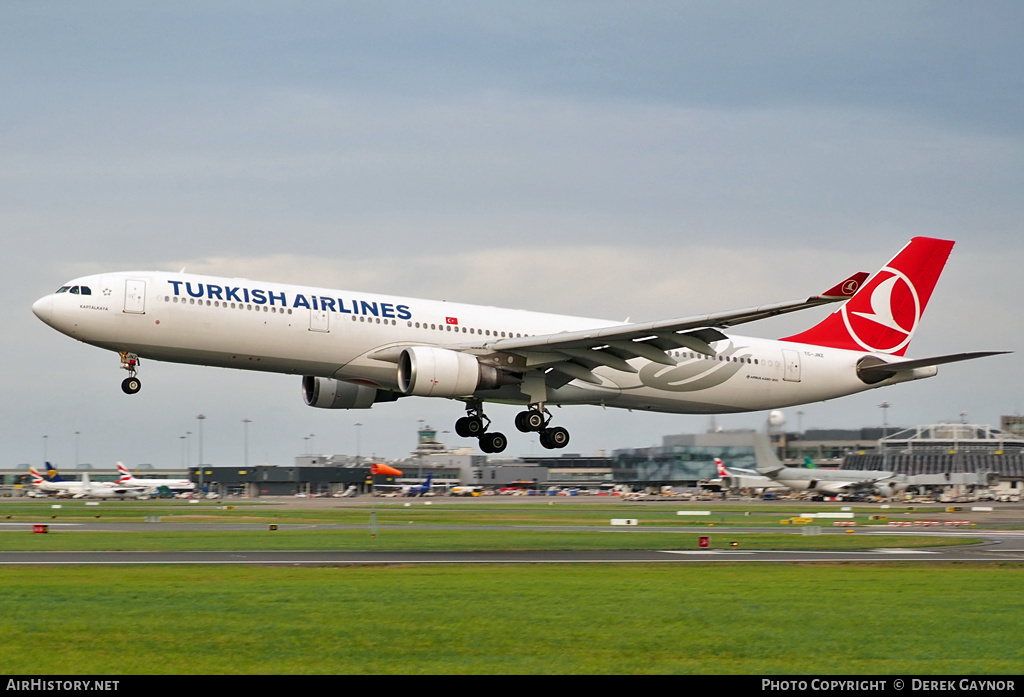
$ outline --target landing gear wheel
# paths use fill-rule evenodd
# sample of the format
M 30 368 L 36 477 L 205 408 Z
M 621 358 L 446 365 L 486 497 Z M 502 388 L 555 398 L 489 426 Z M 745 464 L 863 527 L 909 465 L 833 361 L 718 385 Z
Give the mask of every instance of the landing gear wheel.
M 482 420 L 477 416 L 466 416 L 457 420 L 455 426 L 456 433 L 461 437 L 479 437 L 484 430 L 484 425 Z
M 503 433 L 497 432 L 487 433 L 480 436 L 480 448 L 486 453 L 499 453 L 505 450 L 507 446 L 507 440 Z
M 558 449 L 566 447 L 568 445 L 570 438 L 568 431 L 562 427 L 553 427 L 555 428 L 545 429 L 540 433 L 540 442 L 542 446 L 548 449 Z
M 141 382 L 136 376 L 137 371 L 140 361 L 138 355 L 125 351 L 119 352 L 121 363 L 121 367 L 128 372 L 128 377 L 122 381 L 121 386 L 124 393 L 129 394 L 136 394 L 141 388 Z
M 531 409 L 526 411 L 520 412 L 515 416 L 515 423 L 516 427 L 519 431 L 524 433 L 542 431 L 547 423 L 544 413 L 535 409 Z

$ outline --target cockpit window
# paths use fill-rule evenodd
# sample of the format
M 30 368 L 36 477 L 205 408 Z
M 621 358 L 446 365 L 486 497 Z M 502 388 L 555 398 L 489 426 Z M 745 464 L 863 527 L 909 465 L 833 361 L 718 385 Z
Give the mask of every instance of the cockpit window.
M 79 294 L 79 286 L 75 286 L 71 288 L 69 292 L 72 294 Z
M 57 294 L 64 293 L 68 292 L 70 288 L 69 286 L 63 286 L 56 291 Z
M 82 286 L 80 287 L 81 291 L 81 295 L 91 295 L 91 288 L 86 286 Z

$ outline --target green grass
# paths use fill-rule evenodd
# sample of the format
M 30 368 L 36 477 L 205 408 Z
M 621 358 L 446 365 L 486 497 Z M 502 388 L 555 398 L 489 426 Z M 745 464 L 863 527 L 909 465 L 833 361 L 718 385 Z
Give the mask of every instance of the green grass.
M 780 520 L 809 510 L 835 510 L 823 506 L 792 508 L 718 510 L 713 517 L 676 516 L 679 504 L 632 504 L 615 500 L 582 504 L 564 500 L 476 504 L 450 500 L 415 501 L 384 499 L 373 504 L 379 536 L 370 538 L 371 508 L 368 501 L 356 506 L 297 509 L 251 502 L 189 504 L 181 501 L 115 502 L 93 507 L 82 501 L 63 501 L 59 509 L 52 508 L 52 501 L 23 501 L 0 504 L 0 520 L 14 522 L 40 522 L 53 524 L 46 536 L 0 526 L 0 548 L 12 551 L 59 550 L 132 551 L 219 550 L 515 550 L 696 549 L 698 536 L 711 536 L 713 546 L 723 548 L 735 541 L 744 549 L 804 550 L 819 549 L 853 550 L 886 547 L 970 545 L 975 541 L 951 538 L 865 535 L 861 534 L 804 536 L 796 526 L 780 527 Z M 148 516 L 158 516 L 161 522 L 148 524 L 145 532 L 82 531 L 59 524 L 82 522 L 144 522 Z M 282 529 L 272 532 L 258 526 L 272 523 L 282 525 L 350 525 L 355 529 Z M 638 518 L 639 526 L 607 531 L 611 518 Z M 164 523 L 202 523 L 209 529 L 192 531 L 169 531 Z M 218 523 L 249 523 L 255 530 L 225 530 Z M 764 528 L 766 533 L 750 534 L 735 530 L 739 528 Z M 528 526 L 543 526 L 549 530 L 528 530 Z M 831 521 L 822 521 L 824 529 L 831 530 Z M 569 527 L 592 528 L 575 532 Z M 859 518 L 865 524 L 868 511 Z
M 811 536 L 789 533 L 743 533 L 717 529 L 713 531 L 661 533 L 630 530 L 621 532 L 589 531 L 525 531 L 505 529 L 476 530 L 456 529 L 410 529 L 379 527 L 377 537 L 371 537 L 368 529 L 247 531 L 224 530 L 164 531 L 155 526 L 151 532 L 92 532 L 55 528 L 45 535 L 22 531 L 0 531 L 0 551 L 182 551 L 327 550 L 360 551 L 375 550 L 400 551 L 564 550 L 698 549 L 698 537 L 709 536 L 713 548 L 726 549 L 735 541 L 742 550 L 848 550 L 961 545 L 974 544 L 973 540 L 957 538 L 865 535 L 831 535 Z
M 0 671 L 10 674 L 529 674 L 728 673 L 753 674 L 1019 674 L 1024 668 L 1024 651 L 1014 639 L 1024 604 L 1024 564 L 806 564 L 750 565 L 722 563 L 674 565 L 546 565 L 250 567 L 225 566 L 0 566 Z M 696 549 L 698 536 L 710 535 L 713 549 L 737 541 L 741 549 L 853 549 L 968 543 L 947 538 L 851 534 L 803 536 L 798 529 L 770 530 L 782 518 L 829 507 L 715 510 L 715 516 L 694 521 L 676 516 L 677 504 L 474 503 L 377 501 L 378 536 L 369 537 L 369 508 L 287 509 L 273 505 L 169 502 L 82 503 L 22 502 L 0 505 L 0 520 L 13 522 L 140 521 L 157 514 L 163 522 L 210 522 L 201 530 L 175 532 L 156 522 L 137 532 L 85 531 L 54 525 L 46 536 L 0 527 L 0 550 L 324 550 Z M 641 527 L 602 531 L 611 517 L 638 517 Z M 359 526 L 354 528 L 265 529 L 268 523 Z M 219 523 L 253 522 L 263 529 L 228 530 Z M 761 533 L 738 532 L 739 527 L 766 527 Z
M 734 565 L 438 566 L 280 568 L 250 567 L 4 567 L 0 578 L 0 672 L 8 674 L 468 674 L 736 673 L 743 674 L 1019 674 L 1024 672 L 1024 648 L 1016 638 L 1024 605 L 1024 564 L 896 564 L 862 566 L 851 564 Z
M 836 512 L 835 506 L 794 503 L 780 506 L 717 505 L 713 508 L 693 504 L 665 503 L 631 503 L 612 499 L 601 503 L 576 503 L 566 499 L 542 500 L 519 503 L 461 503 L 456 499 L 380 499 L 374 506 L 380 523 L 413 522 L 422 524 L 607 526 L 611 518 L 637 518 L 641 527 L 684 527 L 705 528 L 711 524 L 750 527 L 777 527 L 781 520 L 812 512 Z M 191 504 L 183 501 L 105 502 L 99 506 L 88 506 L 85 502 L 72 500 L 60 502 L 61 509 L 52 509 L 53 501 L 26 501 L 0 504 L 0 521 L 29 521 L 36 522 L 97 520 L 141 523 L 149 516 L 158 516 L 162 522 L 247 522 L 315 524 L 320 523 L 363 524 L 368 521 L 371 508 L 368 498 L 355 505 L 331 508 L 286 508 L 279 505 L 254 502 L 206 502 Z M 962 519 L 964 514 L 946 514 L 940 510 L 928 511 L 872 507 L 855 510 L 860 525 L 867 523 L 869 514 L 887 515 L 890 520 L 911 520 L 923 517 L 938 519 Z M 679 516 L 676 510 L 713 510 L 711 516 Z

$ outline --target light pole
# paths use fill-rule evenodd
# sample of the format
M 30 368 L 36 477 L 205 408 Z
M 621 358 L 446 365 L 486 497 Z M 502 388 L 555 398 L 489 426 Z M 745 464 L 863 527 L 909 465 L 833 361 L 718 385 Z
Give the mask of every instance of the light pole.
M 80 431 L 75 431 L 74 436 L 75 434 L 75 468 L 78 469 L 79 459 L 79 441 Z
M 48 461 L 48 435 L 42 435 L 43 443 L 43 460 L 44 464 Z
M 242 420 L 244 433 L 244 466 L 247 470 L 248 466 L 248 425 L 252 421 L 246 418 Z
M 196 417 L 199 423 L 199 431 L 198 429 L 199 441 L 198 449 L 199 461 L 198 463 L 200 472 L 200 489 L 204 487 L 203 470 L 203 422 L 206 418 L 204 414 L 200 414 Z
M 887 412 L 891 405 L 886 401 L 884 401 L 877 406 L 882 409 L 883 415 L 883 430 L 882 439 L 880 442 L 882 448 L 883 460 L 883 469 L 888 468 L 887 455 L 887 444 L 884 442 L 887 437 Z
M 361 431 L 362 423 L 356 423 L 355 425 L 357 433 L 357 446 L 356 465 L 358 466 L 361 462 Z

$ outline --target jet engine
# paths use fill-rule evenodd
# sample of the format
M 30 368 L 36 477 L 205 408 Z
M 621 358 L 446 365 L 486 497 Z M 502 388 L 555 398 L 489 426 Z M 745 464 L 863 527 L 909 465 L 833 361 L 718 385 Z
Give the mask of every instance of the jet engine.
M 398 387 L 406 395 L 433 397 L 465 397 L 473 395 L 478 389 L 493 389 L 517 380 L 492 366 L 481 364 L 475 356 L 451 350 L 433 347 L 409 347 L 402 350 L 398 364 Z
M 396 393 L 371 387 L 333 379 L 310 376 L 304 376 L 302 380 L 302 394 L 306 405 L 319 408 L 332 409 L 369 409 L 374 403 L 394 401 L 400 396 Z

